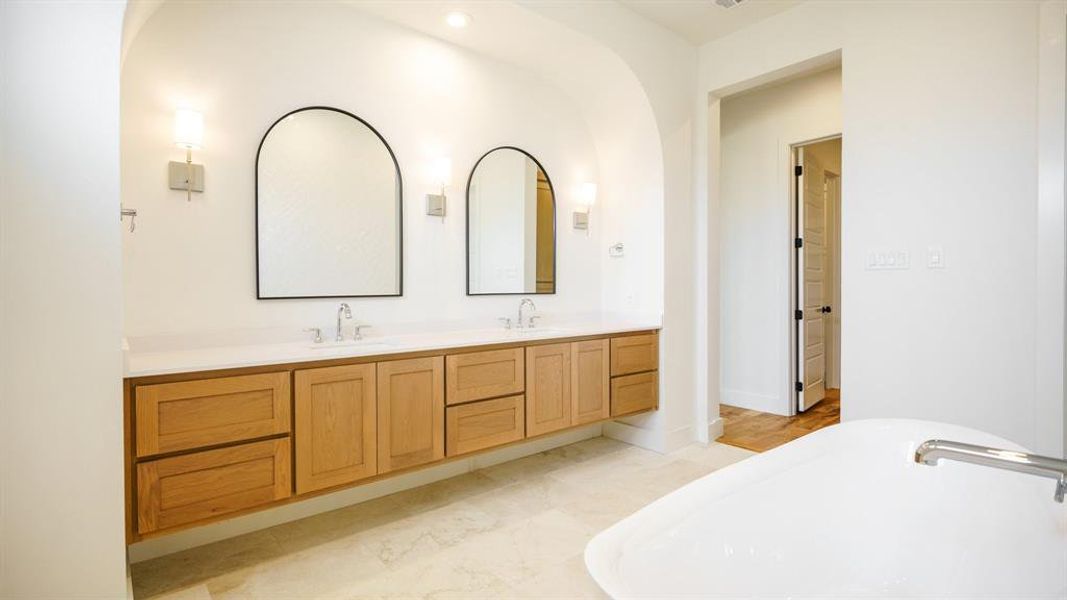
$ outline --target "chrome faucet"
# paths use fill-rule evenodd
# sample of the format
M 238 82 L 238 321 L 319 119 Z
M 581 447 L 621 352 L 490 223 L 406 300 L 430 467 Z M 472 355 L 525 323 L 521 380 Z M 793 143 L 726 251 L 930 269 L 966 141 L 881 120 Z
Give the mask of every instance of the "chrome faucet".
M 518 312 L 517 329 L 525 329 L 528 325 L 532 326 L 532 321 L 528 324 L 526 319 L 524 317 L 524 308 L 528 306 L 535 311 L 537 310 L 535 305 L 531 299 L 527 298 L 523 298 L 520 302 Z
M 1063 503 L 1067 490 L 1067 460 L 1033 454 L 944 440 L 933 439 L 921 443 L 915 453 L 914 459 L 916 463 L 935 466 L 941 458 L 1051 478 L 1057 480 L 1054 498 L 1056 502 Z
M 335 339 L 338 343 L 344 340 L 342 325 L 342 314 L 345 319 L 352 319 L 352 314 L 350 306 L 346 303 L 341 303 L 338 309 L 336 323 L 336 334 Z

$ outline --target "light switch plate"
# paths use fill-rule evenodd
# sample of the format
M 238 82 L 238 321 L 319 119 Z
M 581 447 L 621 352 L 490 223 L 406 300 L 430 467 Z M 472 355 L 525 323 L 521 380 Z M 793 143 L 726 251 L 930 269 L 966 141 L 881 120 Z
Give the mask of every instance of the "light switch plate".
M 943 247 L 938 246 L 930 246 L 927 250 L 927 268 L 932 269 L 945 269 L 945 260 Z
M 865 266 L 866 270 L 906 270 L 910 268 L 910 257 L 907 250 L 876 250 L 878 251 L 868 251 Z
M 573 217 L 573 228 L 577 230 L 587 230 L 589 222 L 589 217 L 588 213 L 576 211 L 572 213 Z
M 426 214 L 430 216 L 438 216 L 442 217 L 446 215 L 446 196 L 442 194 L 427 194 L 426 199 Z
M 186 191 L 187 187 L 186 183 L 188 171 L 188 166 L 186 162 L 170 161 L 168 167 L 168 180 L 170 189 L 177 190 Z M 192 178 L 192 192 L 204 192 L 204 165 L 200 164 L 191 164 Z

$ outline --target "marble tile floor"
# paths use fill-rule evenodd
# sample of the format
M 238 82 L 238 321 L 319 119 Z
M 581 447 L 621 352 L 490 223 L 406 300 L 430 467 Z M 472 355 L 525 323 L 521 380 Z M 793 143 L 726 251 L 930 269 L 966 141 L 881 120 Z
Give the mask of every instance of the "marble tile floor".
M 598 437 L 334 511 L 131 566 L 135 598 L 179 599 L 244 598 L 604 598 L 584 568 L 583 554 L 586 543 L 598 532 L 659 497 L 699 477 L 754 454 L 750 451 L 722 444 L 694 445 L 663 455 L 602 437 Z

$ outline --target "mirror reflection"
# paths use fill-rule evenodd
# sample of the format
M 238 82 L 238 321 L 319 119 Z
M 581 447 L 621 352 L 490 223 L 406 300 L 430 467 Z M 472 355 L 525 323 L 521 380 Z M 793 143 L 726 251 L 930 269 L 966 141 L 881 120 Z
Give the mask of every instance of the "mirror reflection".
M 391 149 L 372 127 L 354 115 L 328 106 L 295 110 L 277 121 L 263 137 L 257 158 L 256 181 L 257 254 L 257 287 L 259 299 L 289 298 L 387 296 L 402 294 L 402 184 L 399 168 Z
M 514 147 L 502 147 L 490 151 L 481 158 L 472 170 L 467 189 L 468 245 L 468 294 L 554 294 L 556 287 L 555 250 L 555 198 L 550 180 L 539 162 L 526 152 Z

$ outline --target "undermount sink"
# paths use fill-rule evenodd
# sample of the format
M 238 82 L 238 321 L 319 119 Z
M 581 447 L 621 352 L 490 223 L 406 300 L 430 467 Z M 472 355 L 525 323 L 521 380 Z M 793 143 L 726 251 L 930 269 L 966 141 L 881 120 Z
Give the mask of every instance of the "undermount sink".
M 563 329 L 550 327 L 533 327 L 535 328 L 514 329 L 509 331 L 514 334 L 522 336 L 539 335 L 553 335 L 567 332 Z
M 330 349 L 344 349 L 349 348 L 363 350 L 378 350 L 392 348 L 394 344 L 387 342 L 371 340 L 345 340 L 339 342 L 335 341 L 325 342 L 308 345 L 308 348 L 317 350 Z

